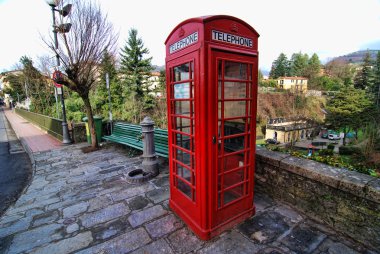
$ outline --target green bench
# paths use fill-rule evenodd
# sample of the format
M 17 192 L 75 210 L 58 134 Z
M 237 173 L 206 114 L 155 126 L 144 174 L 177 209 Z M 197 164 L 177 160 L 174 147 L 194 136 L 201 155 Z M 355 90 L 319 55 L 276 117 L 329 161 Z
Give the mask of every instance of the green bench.
M 142 151 L 143 149 L 142 131 L 141 126 L 137 125 L 130 124 L 121 122 L 114 123 L 112 135 L 101 137 L 105 140 L 114 142 L 129 146 Z M 155 127 L 154 135 L 155 151 L 157 155 L 168 158 L 168 134 L 167 130 L 160 129 Z

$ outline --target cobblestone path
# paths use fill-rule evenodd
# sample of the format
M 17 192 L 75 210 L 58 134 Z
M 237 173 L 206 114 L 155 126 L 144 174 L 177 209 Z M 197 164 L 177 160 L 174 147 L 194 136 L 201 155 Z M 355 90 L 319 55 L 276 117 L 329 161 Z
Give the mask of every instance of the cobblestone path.
M 137 167 L 142 161 L 137 157 L 130 158 L 124 149 L 117 146 L 108 145 L 100 150 L 84 154 L 80 149 L 87 144 L 77 144 L 45 152 L 34 153 L 35 170 L 31 184 L 15 204 L 5 214 L 0 220 L 0 253 L 82 253 L 186 253 L 190 252 L 203 253 L 331 253 L 375 253 L 341 236 L 330 229 L 309 220 L 305 216 L 282 204 L 275 202 L 263 194 L 256 194 L 256 202 L 257 212 L 255 216 L 212 240 L 207 242 L 199 240 L 168 207 L 169 189 L 167 168 L 161 165 L 161 174 L 151 181 L 141 184 L 130 184 L 124 179 L 127 172 Z

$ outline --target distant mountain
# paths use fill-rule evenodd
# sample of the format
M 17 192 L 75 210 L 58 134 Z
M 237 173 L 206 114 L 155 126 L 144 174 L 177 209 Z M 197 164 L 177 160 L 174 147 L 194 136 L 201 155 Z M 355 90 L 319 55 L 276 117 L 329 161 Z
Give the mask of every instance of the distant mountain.
M 270 71 L 265 69 L 260 69 L 263 75 L 265 76 L 269 76 Z
M 165 65 L 160 66 L 154 65 L 153 66 L 153 71 L 158 72 L 163 71 L 161 70 L 165 70 Z
M 367 52 L 369 52 L 372 60 L 375 60 L 377 55 L 377 54 L 380 50 L 360 50 L 362 51 L 357 51 L 349 54 L 333 58 L 331 61 L 337 60 L 339 61 L 343 61 L 349 63 L 358 64 L 362 63 L 365 56 Z

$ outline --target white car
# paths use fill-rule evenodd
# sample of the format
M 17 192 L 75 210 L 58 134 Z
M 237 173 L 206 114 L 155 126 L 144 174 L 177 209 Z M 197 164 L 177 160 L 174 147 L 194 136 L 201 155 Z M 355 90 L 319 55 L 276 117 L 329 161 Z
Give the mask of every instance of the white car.
M 329 140 L 339 140 L 340 138 L 340 136 L 336 134 L 329 134 L 328 137 Z

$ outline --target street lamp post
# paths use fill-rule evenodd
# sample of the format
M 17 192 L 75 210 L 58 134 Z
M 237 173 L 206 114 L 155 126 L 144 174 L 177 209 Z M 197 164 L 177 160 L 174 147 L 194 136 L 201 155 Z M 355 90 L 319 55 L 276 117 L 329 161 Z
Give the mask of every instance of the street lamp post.
M 63 17 L 67 16 L 70 12 L 71 8 L 71 4 L 66 5 L 62 10 L 56 9 L 57 5 L 59 4 L 60 0 L 46 0 L 46 1 L 49 5 L 51 7 L 53 22 L 54 44 L 55 42 L 56 55 L 57 69 L 59 69 L 60 63 L 60 61 L 58 53 L 58 39 L 57 34 L 58 32 L 62 33 L 66 33 L 70 30 L 71 24 L 61 24 L 60 26 L 56 26 L 56 24 L 55 11 L 56 11 L 62 15 Z M 63 130 L 62 134 L 63 138 L 62 143 L 67 145 L 72 143 L 72 141 L 69 134 L 68 126 L 66 118 L 66 113 L 65 108 L 64 97 L 63 86 L 60 87 L 61 91 L 62 121 L 62 130 Z

